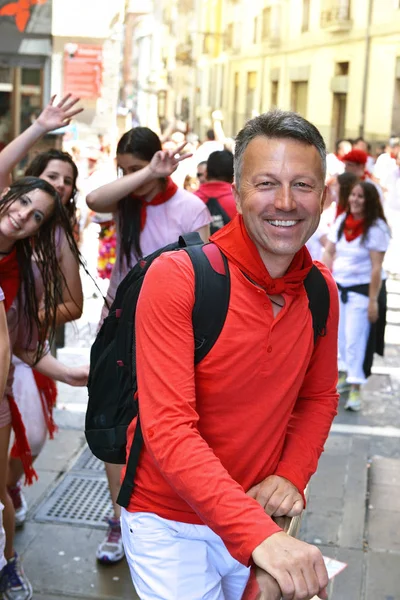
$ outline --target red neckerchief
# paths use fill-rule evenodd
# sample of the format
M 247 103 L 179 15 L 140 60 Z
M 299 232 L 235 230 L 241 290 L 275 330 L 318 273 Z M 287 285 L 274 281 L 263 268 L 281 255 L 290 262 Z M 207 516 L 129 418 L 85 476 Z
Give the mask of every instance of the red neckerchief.
M 147 216 L 147 205 L 159 205 L 164 203 L 171 199 L 175 194 L 178 188 L 178 187 L 169 176 L 167 179 L 165 189 L 158 193 L 151 201 L 147 202 L 144 198 L 136 196 L 133 193 L 132 197 L 140 202 L 141 207 L 140 220 L 141 231 L 143 230 L 146 222 Z
M 254 282 L 264 288 L 268 294 L 272 295 L 285 293 L 295 295 L 304 292 L 303 282 L 312 267 L 312 259 L 305 246 L 296 253 L 286 273 L 283 277 L 273 279 L 264 264 L 254 243 L 249 237 L 241 215 L 237 215 L 229 224 L 211 236 L 210 240 L 218 246 L 224 255 Z
M 360 179 L 363 181 L 365 181 L 367 179 L 372 180 L 372 175 L 369 171 L 365 170 L 363 175 Z
M 12 304 L 18 292 L 20 284 L 19 266 L 18 264 L 16 248 L 14 246 L 14 249 L 0 261 L 0 286 L 4 292 L 5 300 L 5 310 L 7 311 Z
M 364 219 L 354 219 L 353 215 L 350 212 L 346 217 L 344 223 L 344 227 L 343 231 L 345 238 L 347 242 L 351 242 L 364 233 Z

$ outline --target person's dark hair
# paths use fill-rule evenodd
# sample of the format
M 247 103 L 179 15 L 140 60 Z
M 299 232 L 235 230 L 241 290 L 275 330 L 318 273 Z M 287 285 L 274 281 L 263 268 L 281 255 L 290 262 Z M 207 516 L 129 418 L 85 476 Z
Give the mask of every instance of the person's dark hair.
M 69 153 L 56 149 L 51 149 L 49 150 L 38 154 L 29 164 L 25 171 L 25 176 L 37 177 L 41 177 L 42 174 L 51 160 L 57 160 L 68 163 L 71 165 L 73 173 L 73 185 L 72 194 L 67 205 L 63 208 L 67 211 L 68 217 L 73 227 L 76 225 L 76 205 L 77 187 L 78 169 L 72 157 Z
M 215 141 L 215 134 L 213 129 L 208 129 L 206 133 L 206 137 L 208 141 Z
M 351 190 L 357 182 L 359 178 L 354 174 L 349 172 L 345 172 L 337 176 L 339 187 L 338 202 L 338 206 L 339 212 L 346 212 L 348 208 L 348 200 Z
M 211 180 L 224 181 L 229 183 L 233 182 L 234 171 L 233 166 L 233 154 L 227 150 L 223 150 L 221 151 L 216 151 L 211 153 L 207 161 L 207 180 Z
M 119 217 L 119 229 L 121 240 L 120 265 L 122 265 L 124 255 L 129 269 L 131 266 L 131 260 L 132 248 L 137 259 L 142 256 L 142 252 L 140 244 L 140 204 L 132 201 L 131 197 L 125 197 L 119 203 L 118 211 Z M 116 154 L 130 154 L 143 161 L 150 162 L 155 154 L 162 149 L 161 142 L 156 133 L 146 127 L 138 126 L 125 133 L 118 142 Z
M 35 358 L 37 362 L 44 354 L 47 338 L 51 341 L 55 331 L 56 321 L 56 310 L 64 289 L 68 287 L 60 267 L 56 251 L 57 242 L 55 233 L 58 225 L 63 229 L 70 248 L 77 261 L 82 264 L 82 260 L 74 238 L 71 223 L 59 196 L 53 186 L 43 179 L 32 177 L 24 177 L 11 184 L 9 189 L 0 200 L 0 216 L 16 201 L 26 193 L 38 189 L 47 193 L 54 203 L 54 210 L 50 217 L 41 225 L 37 233 L 33 237 L 17 240 L 15 244 L 19 266 L 21 280 L 20 291 L 23 314 L 28 329 L 26 338 L 29 345 L 34 338 L 34 334 L 38 333 L 38 342 Z M 42 279 L 44 292 L 42 298 L 37 298 L 32 260 L 33 255 Z M 39 309 L 43 316 L 39 319 Z
M 364 198 L 364 231 L 362 237 L 362 242 L 364 242 L 372 225 L 379 219 L 380 219 L 387 223 L 384 213 L 380 198 L 379 193 L 375 185 L 372 183 L 364 181 L 358 181 L 352 187 L 353 190 L 356 186 L 362 187 Z M 343 233 L 345 224 L 345 218 L 338 229 L 338 240 L 340 239 Z M 350 210 L 348 206 L 346 213 L 349 214 Z
M 238 134 L 235 140 L 234 171 L 235 184 L 239 187 L 244 153 L 249 143 L 256 137 L 264 137 L 272 139 L 290 139 L 298 141 L 302 143 L 314 146 L 317 150 L 321 159 L 322 172 L 324 179 L 326 174 L 326 148 L 325 143 L 320 133 L 316 127 L 297 113 L 275 109 L 249 120 Z

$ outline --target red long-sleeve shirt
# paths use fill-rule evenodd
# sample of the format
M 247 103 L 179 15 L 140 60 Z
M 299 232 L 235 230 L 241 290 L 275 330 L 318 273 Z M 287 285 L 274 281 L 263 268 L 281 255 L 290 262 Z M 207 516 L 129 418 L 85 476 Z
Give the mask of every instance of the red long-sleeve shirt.
M 136 319 L 138 380 L 141 421 L 145 443 L 135 478 L 135 487 L 127 510 L 153 512 L 164 518 L 190 523 L 204 523 L 220 535 L 232 555 L 243 564 L 248 564 L 254 549 L 267 537 L 280 530 L 259 504 L 244 492 L 273 473 L 287 478 L 302 492 L 315 469 L 336 411 L 338 298 L 336 287 L 327 269 L 320 265 L 330 289 L 331 305 L 326 336 L 318 339 L 314 349 L 312 322 L 305 291 L 297 296 L 284 295 L 286 305 L 274 319 L 271 303 L 264 291 L 251 283 L 236 266 L 230 264 L 231 282 L 230 303 L 225 325 L 214 347 L 198 366 L 193 366 L 194 346 L 192 323 L 192 311 L 194 300 L 194 272 L 186 252 L 176 252 L 160 256 L 150 268 L 141 291 Z M 131 423 L 128 434 L 128 452 L 132 440 L 135 423 Z

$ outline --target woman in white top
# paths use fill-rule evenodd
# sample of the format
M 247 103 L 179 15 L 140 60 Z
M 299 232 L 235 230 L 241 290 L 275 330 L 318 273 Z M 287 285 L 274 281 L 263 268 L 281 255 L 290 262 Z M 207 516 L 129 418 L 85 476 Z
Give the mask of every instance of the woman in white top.
M 102 310 L 101 321 L 105 318 L 114 299 L 118 285 L 139 259 L 178 239 L 181 234 L 198 231 L 204 241 L 208 241 L 211 216 L 204 202 L 192 193 L 177 187 L 170 177 L 182 160 L 191 156 L 190 154 L 179 155 L 185 144 L 172 151 L 162 151 L 161 142 L 157 135 L 146 127 L 136 127 L 124 134 L 117 145 L 117 164 L 124 176 L 111 183 L 107 184 L 88 194 L 87 201 L 89 208 L 98 213 L 113 213 L 117 226 L 117 246 L 116 259 L 111 276 L 107 297 L 107 303 Z M 103 563 L 113 563 L 122 559 L 124 555 L 119 521 L 120 509 L 116 502 L 120 486 L 121 465 L 106 464 L 106 470 L 115 514 L 109 521 L 109 529 L 105 538 L 98 548 L 96 555 L 98 560 Z
M 385 218 L 377 189 L 371 182 L 359 182 L 352 188 L 349 198 L 349 206 L 346 212 L 338 217 L 330 231 L 324 253 L 323 262 L 331 268 L 340 292 L 339 351 L 339 370 L 342 374 L 339 380 L 338 391 L 350 390 L 345 409 L 357 411 L 361 408 L 360 386 L 366 382 L 370 368 L 365 368 L 365 356 L 372 325 L 377 323 L 379 315 L 379 306 L 378 301 L 385 275 L 381 265 L 390 240 L 390 231 Z

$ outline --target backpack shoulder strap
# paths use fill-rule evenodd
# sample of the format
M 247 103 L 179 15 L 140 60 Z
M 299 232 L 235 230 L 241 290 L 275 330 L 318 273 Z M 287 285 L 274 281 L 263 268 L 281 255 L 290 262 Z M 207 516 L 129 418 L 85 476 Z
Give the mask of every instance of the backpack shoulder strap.
M 207 199 L 207 207 L 212 216 L 215 215 L 220 215 L 222 218 L 224 225 L 228 224 L 231 220 L 229 216 L 225 210 L 222 206 L 218 198 L 216 197 L 210 197 L 208 198 Z
M 200 245 L 185 248 L 193 264 L 195 279 L 195 301 L 192 316 L 195 344 L 195 364 L 199 363 L 209 352 L 217 340 L 223 328 L 228 310 L 230 295 L 230 280 L 228 263 L 226 258 L 215 244 Z
M 329 314 L 330 306 L 330 298 L 329 289 L 325 279 L 321 272 L 314 263 L 311 269 L 304 281 L 304 284 L 308 298 L 309 308 L 311 312 L 314 334 L 314 344 L 316 343 L 319 336 L 326 336 L 326 326 Z

